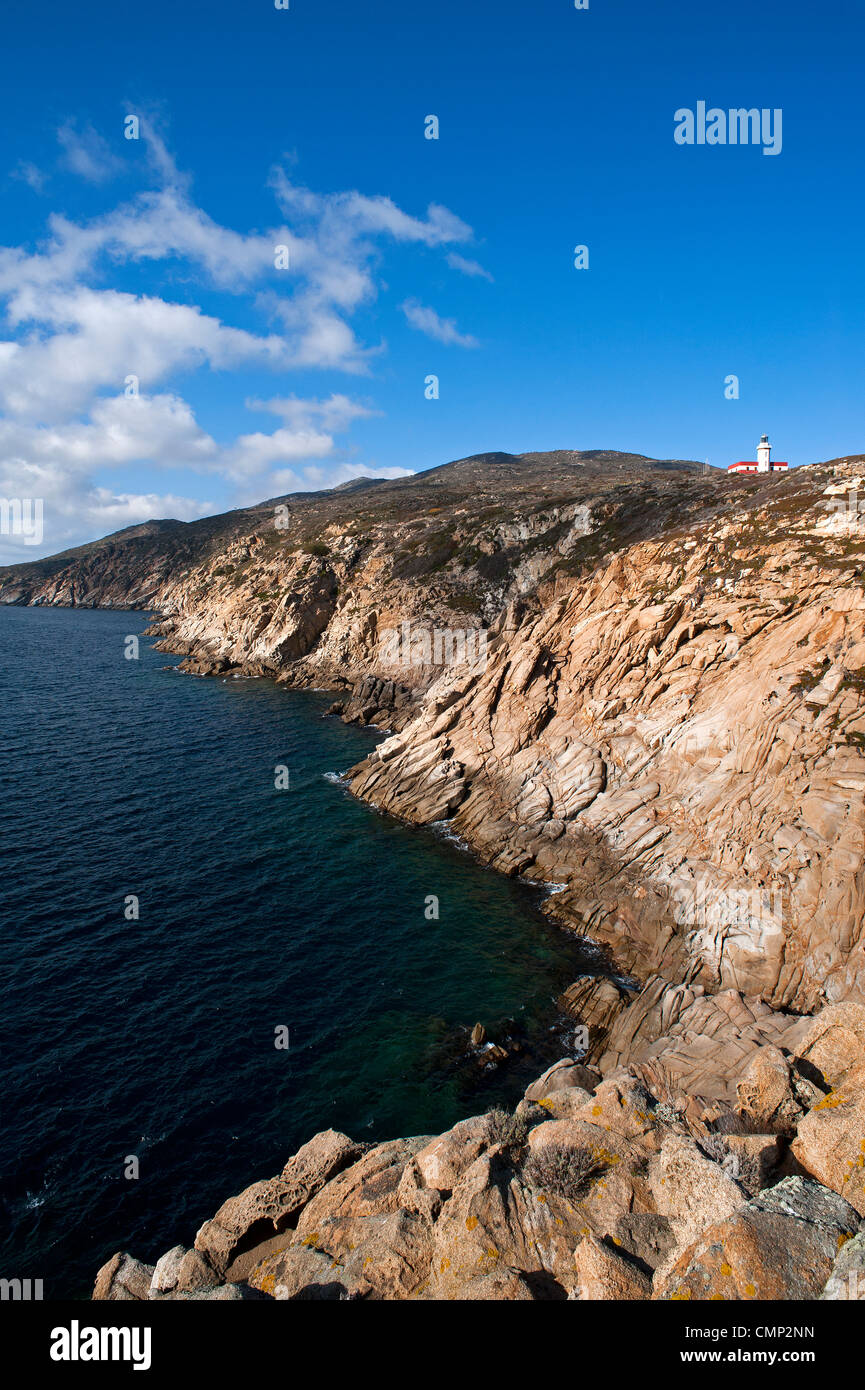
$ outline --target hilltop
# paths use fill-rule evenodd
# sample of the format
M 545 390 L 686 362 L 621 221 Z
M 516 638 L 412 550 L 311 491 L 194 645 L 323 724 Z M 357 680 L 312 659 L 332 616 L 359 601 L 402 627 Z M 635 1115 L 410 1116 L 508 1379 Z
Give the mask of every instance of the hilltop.
M 395 480 L 356 478 L 328 491 L 283 495 L 249 507 L 189 522 L 154 519 L 42 560 L 0 567 L 0 601 L 20 603 L 68 603 L 80 606 L 144 606 L 157 594 L 170 566 L 200 565 L 243 539 L 278 538 L 283 556 L 330 536 L 352 535 L 368 546 L 383 535 L 405 536 L 408 548 L 416 551 L 425 539 L 419 525 L 426 523 L 431 544 L 451 518 L 466 539 L 489 523 L 544 507 L 563 506 L 583 498 L 615 508 L 625 505 L 633 487 L 645 488 L 647 500 L 684 496 L 682 484 L 702 478 L 703 465 L 681 461 L 656 461 L 637 455 L 600 451 L 515 455 L 496 453 L 478 455 Z M 519 537 L 493 540 L 492 551 L 512 556 Z M 710 496 L 711 482 L 727 483 L 725 476 L 715 472 L 702 492 Z M 274 524 L 287 513 L 292 518 L 283 532 Z

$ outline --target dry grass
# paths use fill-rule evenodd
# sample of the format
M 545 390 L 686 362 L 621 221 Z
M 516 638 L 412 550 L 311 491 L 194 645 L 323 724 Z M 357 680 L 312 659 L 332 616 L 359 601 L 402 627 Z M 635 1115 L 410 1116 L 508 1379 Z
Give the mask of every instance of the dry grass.
M 551 1192 L 572 1202 L 578 1201 L 583 1197 L 593 1181 L 600 1177 L 607 1167 L 606 1163 L 598 1158 L 587 1148 L 548 1144 L 530 1156 L 522 1171 L 523 1180 L 533 1190 Z

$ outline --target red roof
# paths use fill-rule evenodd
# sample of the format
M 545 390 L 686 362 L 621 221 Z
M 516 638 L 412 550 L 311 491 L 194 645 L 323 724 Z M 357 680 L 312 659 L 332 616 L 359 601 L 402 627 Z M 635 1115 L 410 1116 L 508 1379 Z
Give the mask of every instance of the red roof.
M 759 467 L 757 461 L 738 461 L 727 466 L 728 471 L 737 468 L 752 468 L 756 470 Z M 789 467 L 788 462 L 771 460 L 770 471 L 776 469 L 785 468 Z

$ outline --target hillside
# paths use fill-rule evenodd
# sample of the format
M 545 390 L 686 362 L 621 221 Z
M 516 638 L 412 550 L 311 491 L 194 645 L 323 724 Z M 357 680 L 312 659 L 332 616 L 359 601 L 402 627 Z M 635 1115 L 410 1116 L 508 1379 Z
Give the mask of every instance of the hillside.
M 809 465 L 784 476 L 730 477 L 697 464 L 599 451 L 481 455 L 394 482 L 362 480 L 331 492 L 292 496 L 196 523 L 153 522 L 45 561 L 0 570 L 0 602 L 144 608 L 154 612 L 153 634 L 195 674 L 265 674 L 289 685 L 332 688 L 336 715 L 385 728 L 392 734 L 347 775 L 352 792 L 391 814 L 419 823 L 446 821 L 482 860 L 500 871 L 552 886 L 547 914 L 597 943 L 616 978 L 575 980 L 561 1004 L 588 1033 L 584 1061 L 609 1081 L 626 1069 L 699 1109 L 735 1106 L 744 1074 L 756 1057 L 796 1058 L 803 1016 L 859 1004 L 865 994 L 865 525 L 855 494 L 865 483 L 863 456 Z M 808 1112 L 830 1088 L 824 1090 L 798 1102 Z
M 334 688 L 343 717 L 383 726 L 396 734 L 350 775 L 353 791 L 394 814 L 416 821 L 453 819 L 453 828 L 495 868 L 560 885 L 547 910 L 604 946 L 624 974 L 646 985 L 696 983 L 711 993 L 730 985 L 779 1009 L 810 1010 L 862 988 L 862 840 L 865 637 L 863 520 L 853 504 L 859 457 L 799 469 L 787 476 L 731 477 L 693 463 L 606 452 L 485 454 L 392 482 L 366 480 L 330 492 L 292 496 L 194 523 L 150 522 L 45 561 L 0 570 L 0 602 L 146 608 L 157 614 L 152 632 L 195 673 L 264 673 L 289 684 Z M 472 634 L 483 633 L 484 661 L 471 665 Z M 605 1026 L 629 998 L 601 1006 Z
M 351 537 L 356 542 L 358 559 L 380 542 L 400 538 L 408 555 L 422 549 L 435 550 L 437 568 L 443 563 L 440 533 L 447 528 L 459 533 L 461 548 L 454 534 L 455 582 L 461 568 L 470 585 L 469 565 L 458 551 L 466 551 L 473 536 L 497 522 L 584 500 L 616 510 L 625 506 L 634 488 L 646 488 L 647 501 L 656 508 L 662 499 L 710 497 L 713 485 L 736 485 L 716 473 L 691 497 L 687 487 L 701 479 L 702 467 L 695 463 L 655 461 L 628 454 L 560 451 L 551 454 L 515 456 L 499 453 L 476 456 L 398 480 L 356 479 L 329 491 L 276 497 L 253 507 L 187 523 L 165 520 L 138 525 L 47 559 L 0 568 L 0 602 L 73 603 L 78 606 L 130 606 L 155 600 L 171 568 L 202 566 L 203 577 L 218 578 L 205 565 L 235 544 L 259 545 L 262 540 L 276 549 L 266 558 L 280 561 L 275 572 L 291 578 L 290 562 L 308 544 Z M 489 551 L 513 560 L 518 536 L 493 536 Z M 290 517 L 285 531 L 274 526 L 281 507 Z M 337 547 L 332 559 L 338 566 L 343 559 Z

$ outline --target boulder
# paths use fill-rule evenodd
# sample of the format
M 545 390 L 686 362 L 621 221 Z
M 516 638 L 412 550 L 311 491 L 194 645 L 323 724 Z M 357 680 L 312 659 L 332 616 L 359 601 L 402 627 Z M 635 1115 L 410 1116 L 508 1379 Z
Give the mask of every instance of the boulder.
M 220 1207 L 214 1218 L 204 1223 L 196 1234 L 194 1245 L 196 1251 L 218 1276 L 223 1276 L 234 1259 L 245 1250 L 257 1244 L 267 1236 L 287 1227 L 297 1211 L 292 1187 L 278 1177 L 254 1183 L 242 1193 L 230 1199 Z M 215 1277 L 211 1282 L 219 1282 Z
M 352 1222 L 340 1246 L 348 1252 L 340 1259 L 340 1270 L 356 1297 L 385 1301 L 402 1300 L 425 1291 L 429 1277 L 433 1246 L 431 1225 L 424 1218 L 400 1209 L 388 1214 L 363 1218 Z
M 865 1230 L 844 1243 L 836 1260 L 822 1296 L 823 1301 L 865 1301 Z
M 167 1252 L 156 1262 L 149 1292 L 149 1297 L 154 1298 L 171 1292 L 177 1286 L 180 1272 L 181 1264 L 186 1253 L 183 1246 L 177 1245 Z
M 789 1133 L 794 1129 L 802 1109 L 795 1096 L 790 1064 L 778 1048 L 768 1045 L 755 1052 L 736 1087 L 738 1111 L 755 1127 L 766 1133 Z
M 397 1195 L 404 1170 L 415 1155 L 429 1144 L 430 1136 L 390 1141 L 373 1147 L 358 1161 L 332 1179 L 305 1207 L 297 1223 L 297 1235 L 319 1246 L 318 1234 L 327 1223 L 344 1223 L 351 1218 L 389 1215 L 398 1209 Z
M 574 1204 L 556 1194 L 534 1190 L 524 1184 L 499 1150 L 492 1149 L 477 1159 L 462 1176 L 432 1229 L 433 1250 L 428 1297 L 439 1299 L 465 1299 L 488 1298 L 503 1285 L 507 1287 L 515 1270 L 537 1299 L 565 1298 L 574 1280 L 573 1253 L 586 1222 Z
M 865 1063 L 865 1005 L 849 1002 L 826 1006 L 813 1020 L 799 1047 L 797 1059 L 821 1075 L 829 1087 L 836 1087 L 851 1069 Z
M 220 1279 L 209 1263 L 198 1250 L 192 1249 L 184 1253 L 178 1269 L 177 1288 L 179 1292 L 195 1293 L 219 1283 Z
M 800 1122 L 797 1135 L 791 1147 L 793 1156 L 804 1171 L 847 1199 L 861 1215 L 865 1215 L 865 1064 L 848 1069 L 840 1085 L 816 1104 Z
M 97 1273 L 92 1297 L 93 1301 L 144 1301 L 148 1300 L 155 1270 L 153 1266 L 146 1265 L 124 1252 L 117 1252 Z
M 425 1187 L 449 1193 L 466 1170 L 497 1138 L 494 1118 L 488 1114 L 464 1120 L 437 1138 L 430 1141 L 414 1155 L 414 1163 Z
M 540 1101 L 553 1094 L 570 1088 L 580 1088 L 589 1093 L 593 1092 L 601 1079 L 598 1072 L 571 1059 L 565 1058 L 555 1063 L 527 1088 L 523 1098 L 529 1101 Z
M 317 1134 L 300 1149 L 286 1164 L 282 1173 L 283 1181 L 293 1185 L 298 1206 L 303 1205 L 334 1176 L 361 1157 L 369 1146 L 352 1140 L 343 1134 L 330 1129 Z
M 830 1275 L 840 1248 L 858 1231 L 859 1215 L 844 1199 L 815 1182 L 792 1176 L 702 1232 L 698 1239 L 683 1252 L 667 1274 L 656 1275 L 656 1298 L 664 1300 L 811 1300 L 819 1298 Z
M 334 1131 L 323 1131 L 303 1146 L 286 1165 L 281 1176 L 253 1184 L 242 1193 L 224 1203 L 212 1220 L 204 1223 L 195 1237 L 195 1248 L 219 1275 L 224 1275 L 229 1266 L 239 1255 L 273 1234 L 289 1227 L 298 1213 L 335 1175 L 358 1158 L 367 1148 Z
M 649 1182 L 658 1213 L 668 1218 L 677 1247 L 689 1246 L 707 1228 L 730 1217 L 747 1201 L 746 1194 L 734 1179 L 717 1163 L 708 1158 L 689 1137 L 673 1133 L 664 1136 L 659 1155 L 650 1166 Z M 662 1273 L 676 1256 L 670 1255 L 666 1266 L 661 1266 Z
M 263 1260 L 250 1275 L 251 1286 L 279 1299 L 336 1299 L 359 1298 L 395 1302 L 423 1292 L 428 1278 L 432 1249 L 432 1237 L 429 1222 L 402 1209 L 390 1213 L 326 1221 L 319 1230 L 282 1252 Z
M 575 1116 L 608 1131 L 634 1139 L 656 1134 L 655 1102 L 645 1085 L 627 1072 L 619 1072 L 605 1079 L 596 1089 L 594 1096 L 587 1098 L 582 1107 L 575 1112 Z
M 531 1154 L 536 1155 L 549 1146 L 560 1148 L 584 1151 L 602 1167 L 614 1167 L 624 1161 L 631 1148 L 622 1137 L 584 1118 L 574 1118 L 565 1120 L 552 1120 L 535 1126 L 528 1135 L 528 1145 Z
M 574 1257 L 580 1296 L 583 1300 L 614 1300 L 625 1301 L 646 1300 L 651 1298 L 652 1286 L 650 1278 L 634 1264 L 608 1245 L 589 1235 L 578 1246 Z

